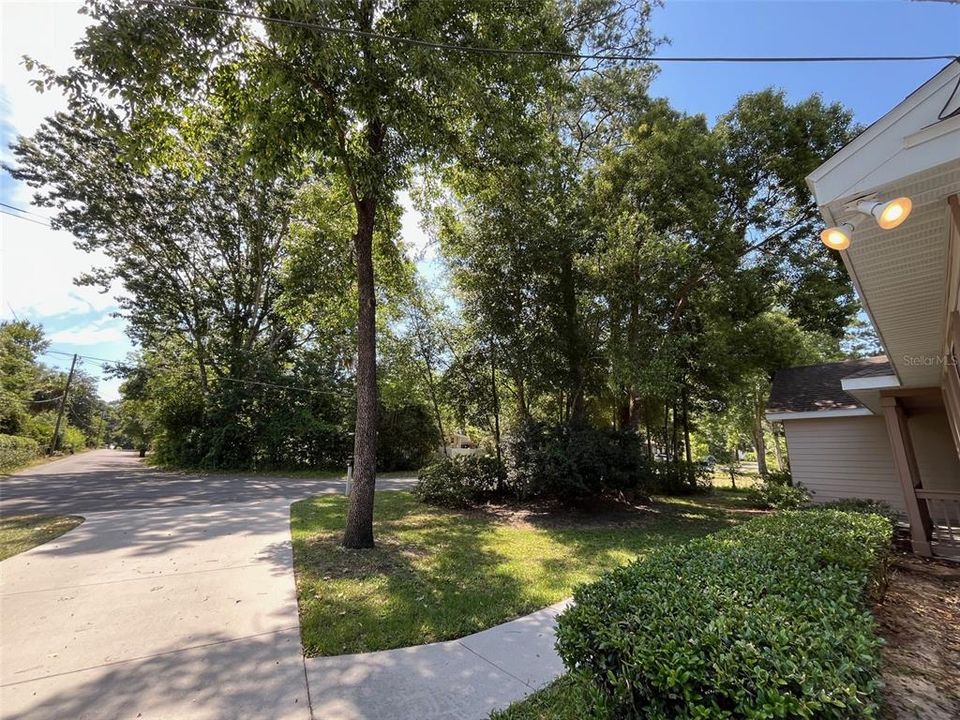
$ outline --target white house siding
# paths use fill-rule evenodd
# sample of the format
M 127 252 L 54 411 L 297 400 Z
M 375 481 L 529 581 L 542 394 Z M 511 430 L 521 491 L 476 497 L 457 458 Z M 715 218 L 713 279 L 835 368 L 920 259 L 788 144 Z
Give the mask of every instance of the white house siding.
M 934 490 L 960 490 L 960 461 L 954 447 L 950 429 L 945 413 L 939 411 L 914 415 L 908 422 L 916 456 L 922 484 L 924 488 Z
M 904 510 L 902 491 L 895 469 L 884 419 L 876 416 L 857 416 L 852 417 L 785 420 L 784 425 L 793 479 L 811 490 L 814 501 L 819 502 L 845 498 L 869 498 L 883 501 L 898 509 Z

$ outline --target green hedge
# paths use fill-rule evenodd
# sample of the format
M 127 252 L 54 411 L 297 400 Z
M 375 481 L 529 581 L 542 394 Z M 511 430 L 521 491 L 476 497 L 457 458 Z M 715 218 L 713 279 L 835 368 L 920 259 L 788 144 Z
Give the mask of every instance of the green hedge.
M 478 455 L 470 455 L 451 458 L 444 458 L 420 470 L 418 474 L 418 481 L 413 491 L 418 500 L 434 505 L 457 508 L 488 500 L 496 494 L 498 482 L 502 469 L 496 458 Z
M 582 674 L 597 689 L 603 711 L 616 718 L 877 718 L 881 644 L 865 600 L 882 582 L 893 532 L 889 520 L 877 515 L 810 510 L 781 512 L 676 548 L 666 548 L 576 590 L 574 605 L 559 617 L 557 649 L 569 670 Z
M 0 471 L 9 471 L 28 463 L 40 455 L 40 446 L 35 440 L 25 437 L 0 434 Z
M 759 507 L 763 508 L 787 510 L 794 510 L 803 508 L 810 504 L 810 493 L 801 484 L 789 485 L 771 478 L 765 478 L 748 490 L 748 496 L 753 503 Z

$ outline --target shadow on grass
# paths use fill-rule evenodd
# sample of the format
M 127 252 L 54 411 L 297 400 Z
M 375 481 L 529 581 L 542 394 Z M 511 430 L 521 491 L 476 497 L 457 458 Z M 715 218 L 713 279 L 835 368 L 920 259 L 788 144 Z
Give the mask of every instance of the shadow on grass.
M 543 513 L 516 523 L 476 511 L 459 512 L 420 505 L 408 493 L 378 493 L 375 526 L 377 548 L 350 552 L 339 545 L 347 507 L 343 497 L 320 497 L 294 504 L 290 510 L 303 645 L 307 656 L 368 652 L 458 638 L 526 614 L 569 597 L 575 586 L 663 545 L 685 541 L 736 523 L 737 518 L 727 511 L 696 500 L 675 500 L 654 503 L 630 523 L 579 525 L 567 518 L 559 525 Z
M 292 509 L 292 530 L 303 643 L 306 655 L 330 655 L 400 647 L 460 637 L 500 621 L 500 608 L 526 608 L 521 578 L 503 570 L 509 558 L 497 551 L 491 524 L 459 513 L 436 510 L 417 505 L 410 496 L 393 493 L 377 496 L 376 549 L 352 551 L 339 546 L 346 504 L 343 498 L 321 498 L 295 504 Z

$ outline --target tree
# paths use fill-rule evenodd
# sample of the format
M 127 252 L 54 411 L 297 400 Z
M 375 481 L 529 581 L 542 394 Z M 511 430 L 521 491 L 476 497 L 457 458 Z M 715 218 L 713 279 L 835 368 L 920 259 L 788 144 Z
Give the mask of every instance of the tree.
M 544 0 L 515 5 L 482 1 L 415 4 L 369 0 L 331 0 L 327 2 L 259 2 L 247 0 L 220 3 L 214 13 L 203 7 L 171 7 L 114 0 L 92 0 L 87 4 L 94 21 L 76 50 L 82 68 L 52 81 L 69 89 L 102 87 L 121 101 L 140 135 L 133 147 L 154 155 L 165 151 L 166 139 L 182 131 L 198 98 L 214 92 L 255 130 L 249 136 L 251 153 L 266 164 L 286 165 L 305 154 L 317 159 L 316 169 L 344 179 L 357 218 L 352 240 L 358 282 L 356 470 L 344 541 L 347 547 L 367 547 L 373 544 L 372 524 L 377 414 L 376 355 L 376 304 L 373 244 L 380 210 L 408 180 L 412 163 L 447 160 L 463 150 L 482 160 L 499 152 L 492 139 L 503 138 L 524 119 L 542 86 L 557 81 L 559 59 L 544 55 L 515 57 L 509 62 L 494 61 L 483 52 L 440 51 L 384 37 L 394 36 L 461 46 L 571 51 L 571 41 L 610 13 L 612 2 L 560 3 Z M 256 14 L 342 29 L 338 33 L 278 22 L 252 23 L 233 14 Z
M 30 402 L 34 399 L 36 390 L 40 384 L 43 372 L 37 357 L 47 348 L 49 342 L 44 338 L 41 326 L 25 321 L 1 321 L 0 326 L 0 433 L 11 434 L 19 434 L 25 429 Z
M 133 132 L 118 114 L 91 103 L 81 110 L 48 118 L 32 138 L 20 138 L 13 148 L 18 162 L 11 174 L 37 189 L 34 202 L 57 209 L 56 223 L 74 235 L 81 250 L 106 254 L 112 264 L 82 276 L 78 282 L 110 290 L 117 281 L 125 291 L 118 299 L 133 339 L 147 346 L 176 334 L 188 339 L 202 388 L 208 389 L 212 377 L 244 377 L 254 348 L 261 344 L 270 351 L 290 339 L 273 305 L 279 291 L 278 272 L 284 257 L 282 242 L 289 223 L 292 188 L 283 178 L 261 179 L 254 174 L 230 129 L 214 119 L 217 108 L 210 108 L 201 143 L 184 142 L 179 151 L 191 157 L 190 167 L 160 166 L 144 169 L 125 157 L 124 144 Z M 111 128 L 106 132 L 94 122 L 98 120 Z

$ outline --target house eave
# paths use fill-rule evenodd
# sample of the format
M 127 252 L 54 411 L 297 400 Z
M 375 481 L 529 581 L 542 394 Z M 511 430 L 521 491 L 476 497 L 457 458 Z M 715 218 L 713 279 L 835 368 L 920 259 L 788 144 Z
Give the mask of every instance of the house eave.
M 874 416 L 873 412 L 867 408 L 863 407 L 861 408 L 848 408 L 793 412 L 770 412 L 766 413 L 766 419 L 771 422 L 780 421 L 837 418 L 865 416 Z

